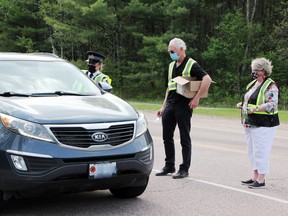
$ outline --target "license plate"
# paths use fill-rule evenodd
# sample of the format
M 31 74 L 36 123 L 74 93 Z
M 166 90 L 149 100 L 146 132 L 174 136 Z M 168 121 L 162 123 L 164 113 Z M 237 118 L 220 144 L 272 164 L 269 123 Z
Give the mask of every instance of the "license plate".
M 93 179 L 106 178 L 110 177 L 116 174 L 116 162 L 110 162 L 108 163 L 101 163 L 89 164 L 89 179 Z

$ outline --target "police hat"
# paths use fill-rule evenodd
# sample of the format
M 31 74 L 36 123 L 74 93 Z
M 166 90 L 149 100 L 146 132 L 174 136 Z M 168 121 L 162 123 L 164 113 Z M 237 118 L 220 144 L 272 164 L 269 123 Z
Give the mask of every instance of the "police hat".
M 89 51 L 87 52 L 88 56 L 88 59 L 85 61 L 95 63 L 103 61 L 105 58 L 106 57 L 94 51 Z

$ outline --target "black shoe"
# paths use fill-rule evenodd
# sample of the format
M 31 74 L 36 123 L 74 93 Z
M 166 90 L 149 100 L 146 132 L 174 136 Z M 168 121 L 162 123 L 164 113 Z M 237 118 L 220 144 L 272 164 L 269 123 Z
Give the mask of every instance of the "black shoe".
M 165 166 L 161 171 L 155 174 L 157 176 L 164 176 L 170 173 L 174 173 L 175 171 L 175 167 L 167 167 Z
M 176 179 L 188 177 L 189 175 L 188 171 L 180 170 L 173 176 L 173 179 Z
M 247 187 L 252 188 L 263 188 L 265 185 L 265 181 L 262 183 L 257 182 L 259 181 L 255 181 L 255 182 Z
M 245 185 L 249 184 L 253 184 L 255 181 L 252 179 L 248 179 L 250 180 L 242 181 L 240 182 L 243 184 L 247 184 Z

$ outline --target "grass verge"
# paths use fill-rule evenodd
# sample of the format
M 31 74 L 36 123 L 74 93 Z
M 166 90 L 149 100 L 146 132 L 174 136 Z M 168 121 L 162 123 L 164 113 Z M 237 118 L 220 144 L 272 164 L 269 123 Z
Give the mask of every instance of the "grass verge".
M 204 115 L 220 117 L 227 118 L 232 118 L 239 119 L 240 117 L 240 110 L 236 108 L 214 108 L 202 107 L 198 107 L 194 110 L 194 114 Z M 133 107 L 138 110 L 146 110 L 155 111 L 155 115 L 156 113 L 156 111 L 161 108 L 162 104 L 146 103 L 133 102 L 129 102 L 129 104 Z M 280 124 L 281 123 L 288 123 L 288 111 L 279 111 Z

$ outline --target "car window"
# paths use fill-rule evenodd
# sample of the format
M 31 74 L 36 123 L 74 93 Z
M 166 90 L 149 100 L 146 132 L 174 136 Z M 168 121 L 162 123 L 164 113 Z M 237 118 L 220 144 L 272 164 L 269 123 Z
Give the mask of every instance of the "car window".
M 73 65 L 69 63 L 61 61 L 0 61 L 0 92 L 14 92 L 26 94 L 37 93 L 46 93 L 58 91 L 72 92 L 86 94 L 100 94 L 99 88 L 77 68 Z

